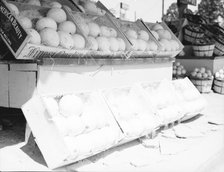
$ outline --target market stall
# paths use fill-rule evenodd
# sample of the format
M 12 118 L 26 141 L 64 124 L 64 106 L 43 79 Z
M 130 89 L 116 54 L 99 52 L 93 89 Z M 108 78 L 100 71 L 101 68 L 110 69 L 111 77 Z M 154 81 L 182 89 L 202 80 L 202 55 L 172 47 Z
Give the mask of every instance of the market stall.
M 146 144 L 155 135 L 159 134 L 165 129 L 170 128 L 192 118 L 197 115 L 204 109 L 206 104 L 205 100 L 188 78 L 172 81 L 172 77 L 174 57 L 183 49 L 183 45 L 163 22 L 159 23 L 152 23 L 139 20 L 133 22 L 116 19 L 104 10 L 104 6 L 91 2 L 95 9 L 91 8 L 86 4 L 74 4 L 74 8 L 69 8 L 67 4 L 61 4 L 60 8 L 52 8 L 53 4 L 41 5 L 10 2 L 1 1 L 1 22 L 0 29 L 1 37 L 10 50 L 15 59 L 13 60 L 2 59 L 0 66 L 1 94 L 5 97 L 0 106 L 21 108 L 33 134 L 35 140 L 49 168 L 53 169 L 79 161 L 137 139 L 143 137 L 142 144 Z M 25 19 L 24 14 L 30 16 Z M 12 35 L 10 31 L 14 31 Z

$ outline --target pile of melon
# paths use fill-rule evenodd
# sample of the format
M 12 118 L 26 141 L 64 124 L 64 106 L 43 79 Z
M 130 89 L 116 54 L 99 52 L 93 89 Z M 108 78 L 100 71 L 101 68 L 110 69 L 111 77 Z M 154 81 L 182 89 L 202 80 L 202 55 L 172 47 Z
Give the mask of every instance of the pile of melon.
M 105 14 L 106 12 L 106 11 L 100 8 L 95 4 L 97 3 L 91 0 L 79 0 L 78 2 L 78 6 L 81 10 L 82 12 L 87 13 L 93 14 L 95 15 L 99 15 L 101 16 Z
M 156 41 L 151 40 L 149 35 L 146 31 L 139 28 L 136 29 L 136 27 L 132 27 L 132 24 L 130 23 L 122 24 L 121 22 L 121 29 L 127 37 L 130 42 L 131 42 L 132 46 L 132 50 L 137 51 L 156 51 L 158 49 L 158 45 L 154 42 Z
M 74 15 L 76 22 L 79 26 L 79 27 L 86 37 L 90 44 L 89 50 L 97 50 L 107 52 L 115 52 L 122 51 L 126 50 L 126 45 L 125 40 L 118 36 L 118 32 L 114 27 L 97 22 L 95 16 L 90 15 L 86 16 L 81 14 L 82 13 L 75 13 Z
M 84 37 L 79 33 L 77 33 L 77 29 L 75 24 L 71 21 L 67 20 L 67 16 L 65 11 L 61 8 L 55 7 L 51 8 L 45 8 L 45 10 L 47 9 L 47 12 L 43 14 L 38 10 L 29 10 L 19 11 L 19 10 L 14 4 L 8 3 L 10 8 L 14 11 L 18 19 L 18 20 L 23 27 L 28 33 L 30 37 L 30 38 L 29 42 L 33 44 L 40 44 L 53 47 L 60 47 L 68 49 L 84 49 L 86 46 L 86 41 Z
M 169 30 L 165 29 L 164 28 L 161 24 L 157 23 L 155 24 L 154 24 L 150 27 L 151 31 L 151 32 L 153 35 L 159 42 L 161 46 L 160 49 L 162 51 L 175 51 L 179 50 L 180 47 L 178 42 L 174 39 L 173 39 L 171 34 Z
M 134 137 L 139 137 L 149 133 L 157 127 L 158 127 L 159 123 L 151 110 L 146 106 L 145 101 L 141 94 L 139 94 L 135 87 L 131 88 L 119 88 L 111 90 L 106 91 L 103 93 L 116 118 L 119 122 L 119 123 L 127 138 Z
M 75 94 L 69 94 L 61 96 L 51 97 L 42 97 L 43 103 L 47 110 L 49 118 L 53 122 L 62 138 L 67 146 L 69 151 L 74 155 L 81 156 L 88 156 L 95 152 L 103 151 L 116 144 L 121 139 L 122 135 L 120 129 L 114 121 L 113 117 L 108 112 L 102 104 L 96 93 L 79 93 Z

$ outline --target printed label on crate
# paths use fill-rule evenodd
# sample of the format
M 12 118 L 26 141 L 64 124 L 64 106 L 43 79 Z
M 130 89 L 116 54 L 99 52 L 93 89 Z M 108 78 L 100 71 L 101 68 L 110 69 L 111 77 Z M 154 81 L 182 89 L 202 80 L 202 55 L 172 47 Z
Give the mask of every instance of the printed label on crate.
M 5 41 L 11 48 L 14 54 L 16 54 L 24 40 L 26 39 L 27 35 L 27 34 L 20 24 L 19 24 L 17 20 L 10 11 L 3 1 L 0 1 L 0 34 Z

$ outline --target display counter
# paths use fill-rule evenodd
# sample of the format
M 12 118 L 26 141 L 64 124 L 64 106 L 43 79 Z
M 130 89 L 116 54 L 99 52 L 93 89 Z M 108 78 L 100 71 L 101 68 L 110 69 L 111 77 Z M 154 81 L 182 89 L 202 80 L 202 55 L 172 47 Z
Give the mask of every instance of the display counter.
M 143 58 L 121 59 L 87 59 L 79 58 L 81 59 L 55 58 L 44 58 L 37 61 L 27 60 L 1 61 L 0 64 L 0 96 L 1 94 L 0 106 L 12 108 L 20 108 L 26 101 L 30 99 L 35 89 L 44 94 L 50 94 L 55 91 L 64 92 L 69 92 L 70 89 L 79 91 L 80 90 L 96 90 L 102 88 L 110 88 L 129 85 L 137 82 L 150 81 L 159 81 L 163 79 L 172 80 L 172 63 L 175 58 L 157 57 L 153 58 Z

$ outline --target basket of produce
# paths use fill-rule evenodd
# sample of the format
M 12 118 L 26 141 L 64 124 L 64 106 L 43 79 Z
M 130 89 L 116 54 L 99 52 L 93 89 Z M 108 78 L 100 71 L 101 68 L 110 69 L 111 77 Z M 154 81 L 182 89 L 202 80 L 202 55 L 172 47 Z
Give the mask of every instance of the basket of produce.
M 201 93 L 210 93 L 212 89 L 213 77 L 211 70 L 204 68 L 206 67 L 202 67 L 199 69 L 200 68 L 195 68 L 193 72 L 192 71 L 189 77 L 191 81 L 194 85 L 199 91 Z
M 204 35 L 205 30 L 202 26 L 186 25 L 184 28 L 184 40 L 186 43 L 193 44 L 197 42 L 197 41 L 202 39 L 203 38 L 205 34 Z
M 215 45 L 216 44 L 212 43 L 212 41 L 207 37 L 208 38 L 204 38 L 200 40 L 197 40 L 197 44 L 192 46 L 194 55 L 196 56 L 203 57 L 208 57 L 212 56 L 214 51 Z
M 224 94 L 224 67 L 215 73 L 215 77 L 213 85 L 213 90 L 217 93 Z
M 224 36 L 220 35 L 219 35 L 215 37 L 214 38 L 215 43 L 214 54 L 220 56 L 224 54 Z
M 224 29 L 218 25 L 212 25 L 206 24 L 208 25 L 203 25 L 203 27 L 205 30 L 205 35 L 209 37 L 214 37 L 220 35 L 224 35 Z
M 191 14 L 187 13 L 189 14 L 184 14 L 184 17 L 186 17 L 188 21 L 189 24 L 192 25 L 197 25 L 206 24 L 207 22 L 206 21 L 202 16 L 198 15 Z
M 183 65 L 180 64 L 180 62 L 175 62 L 173 65 L 173 79 L 181 79 L 186 77 L 186 70 Z

